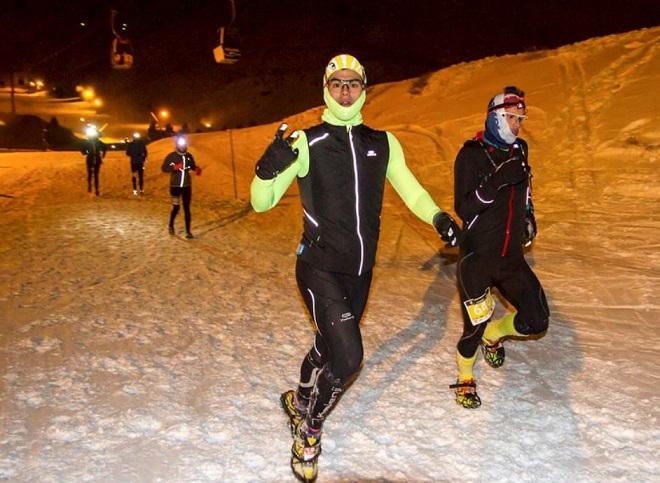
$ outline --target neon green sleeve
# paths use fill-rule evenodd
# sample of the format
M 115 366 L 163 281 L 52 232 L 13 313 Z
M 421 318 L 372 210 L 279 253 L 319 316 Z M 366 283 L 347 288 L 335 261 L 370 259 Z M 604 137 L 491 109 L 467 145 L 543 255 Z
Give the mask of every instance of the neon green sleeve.
M 427 223 L 432 224 L 433 216 L 442 210 L 438 207 L 429 194 L 421 185 L 407 166 L 402 148 L 397 138 L 389 132 L 387 133 L 390 154 L 388 166 L 386 174 L 387 178 L 406 205 L 418 218 Z
M 251 184 L 251 192 L 250 201 L 253 208 L 256 212 L 264 212 L 269 210 L 277 204 L 297 176 L 303 177 L 307 174 L 309 167 L 309 152 L 306 135 L 303 131 L 298 131 L 299 136 L 292 145 L 293 149 L 298 149 L 299 153 L 295 161 L 287 168 L 271 180 L 263 180 L 255 175 Z

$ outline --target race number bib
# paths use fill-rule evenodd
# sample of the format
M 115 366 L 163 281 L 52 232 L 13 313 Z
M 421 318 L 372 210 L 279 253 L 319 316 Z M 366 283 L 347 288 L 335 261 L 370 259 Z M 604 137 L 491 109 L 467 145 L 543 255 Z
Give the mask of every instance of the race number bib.
M 483 295 L 477 298 L 470 299 L 463 302 L 471 322 L 474 326 L 488 321 L 494 312 L 495 302 L 490 292 L 490 288 L 487 288 Z

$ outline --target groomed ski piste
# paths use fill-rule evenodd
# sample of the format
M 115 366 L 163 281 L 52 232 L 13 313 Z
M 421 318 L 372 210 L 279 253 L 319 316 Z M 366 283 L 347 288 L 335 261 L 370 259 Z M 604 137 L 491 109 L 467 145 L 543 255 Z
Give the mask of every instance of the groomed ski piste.
M 546 289 L 552 313 L 548 335 L 533 342 L 507 342 L 507 364 L 494 371 L 479 358 L 477 372 L 482 408 L 470 411 L 456 405 L 448 387 L 455 379 L 454 347 L 462 328 L 454 279 L 456 251 L 444 249 L 433 229 L 417 220 L 387 186 L 380 245 L 369 307 L 362 325 L 365 349 L 364 370 L 326 422 L 318 482 L 557 481 L 658 481 L 660 477 L 659 377 L 660 187 L 660 27 L 593 39 L 549 51 L 538 51 L 463 63 L 415 79 L 370 87 L 363 115 L 368 126 L 393 131 L 401 141 L 410 167 L 440 206 L 453 212 L 453 160 L 463 141 L 482 128 L 487 101 L 504 86 L 514 84 L 526 90 L 529 114 L 521 135 L 529 141 L 539 235 L 527 257 Z M 235 131 L 190 135 L 190 150 L 205 171 L 193 181 L 193 240 L 183 240 L 182 216 L 177 221 L 178 236 L 167 235 L 168 176 L 160 173 L 160 163 L 174 145 L 170 139 L 151 144 L 143 198 L 131 195 L 129 160 L 120 152 L 109 152 L 101 171 L 101 197 L 87 194 L 84 160 L 78 153 L 38 152 L 0 153 L 0 368 L 0 480 L 23 482 L 123 481 L 128 482 L 293 482 L 289 464 L 291 437 L 277 397 L 296 384 L 299 364 L 312 341 L 312 332 L 294 280 L 295 250 L 301 230 L 301 208 L 294 187 L 272 211 L 257 215 L 248 206 L 249 188 L 255 162 L 274 134 L 278 123 Z M 316 124 L 321 107 L 284 119 L 294 129 Z

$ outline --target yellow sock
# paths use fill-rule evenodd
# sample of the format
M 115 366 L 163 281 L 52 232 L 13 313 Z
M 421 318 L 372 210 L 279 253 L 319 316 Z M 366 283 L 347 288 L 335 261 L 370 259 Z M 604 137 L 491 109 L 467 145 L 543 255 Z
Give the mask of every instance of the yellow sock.
M 520 336 L 521 334 L 515 330 L 514 319 L 517 312 L 513 312 L 506 315 L 502 318 L 488 323 L 482 338 L 488 342 L 493 343 L 506 336 Z
M 458 381 L 464 381 L 474 379 L 473 370 L 474 363 L 475 363 L 478 351 L 475 355 L 470 358 L 466 358 L 461 355 L 458 350 L 456 353 L 456 358 L 458 370 Z

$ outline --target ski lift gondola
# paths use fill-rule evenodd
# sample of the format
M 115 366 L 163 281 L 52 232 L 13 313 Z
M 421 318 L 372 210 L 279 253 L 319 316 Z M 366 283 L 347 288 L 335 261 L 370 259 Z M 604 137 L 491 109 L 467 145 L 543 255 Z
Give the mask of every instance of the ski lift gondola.
M 111 48 L 111 66 L 115 69 L 124 70 L 129 69 L 132 67 L 134 60 L 133 50 L 131 40 L 120 35 L 115 27 L 115 19 L 118 12 L 115 10 L 111 10 L 111 29 L 114 36 Z
M 232 26 L 236 16 L 236 12 L 234 0 L 230 0 L 231 12 L 230 22 L 226 26 L 222 26 L 218 29 L 219 35 L 219 44 L 213 51 L 215 62 L 222 64 L 234 64 L 241 58 L 240 45 L 240 39 L 238 29 Z
M 113 68 L 118 69 L 130 69 L 133 64 L 133 59 L 132 46 L 129 40 L 124 38 L 114 38 L 112 44 L 111 63 Z

